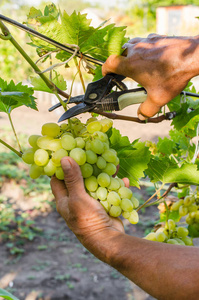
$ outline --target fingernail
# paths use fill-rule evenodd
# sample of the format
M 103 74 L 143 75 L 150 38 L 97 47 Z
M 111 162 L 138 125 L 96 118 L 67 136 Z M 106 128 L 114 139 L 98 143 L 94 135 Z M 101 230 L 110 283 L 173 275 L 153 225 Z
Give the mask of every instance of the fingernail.
M 64 158 L 61 160 L 62 167 L 63 167 L 65 171 L 69 171 L 71 169 L 71 165 L 68 159 Z
M 146 117 L 141 114 L 139 114 L 138 117 L 141 121 L 147 120 L 147 117 Z

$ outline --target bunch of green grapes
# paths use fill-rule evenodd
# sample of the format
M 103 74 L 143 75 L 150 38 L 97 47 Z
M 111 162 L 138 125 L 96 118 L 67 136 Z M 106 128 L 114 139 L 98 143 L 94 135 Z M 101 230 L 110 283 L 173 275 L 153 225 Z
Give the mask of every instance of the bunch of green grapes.
M 41 135 L 31 135 L 28 140 L 31 147 L 24 152 L 22 158 L 24 162 L 31 165 L 29 172 L 31 178 L 35 179 L 44 174 L 50 177 L 54 175 L 60 180 L 64 180 L 64 174 L 61 165 L 61 159 L 66 156 L 69 156 L 75 160 L 80 167 L 84 181 L 85 187 L 87 191 L 91 196 L 99 201 L 110 216 L 117 217 L 122 214 L 124 218 L 128 219 L 131 224 L 136 224 L 139 218 L 136 209 L 139 204 L 138 200 L 134 197 L 131 190 L 125 186 L 123 181 L 119 178 L 113 176 L 117 171 L 117 167 L 119 164 L 119 159 L 115 150 L 110 148 L 108 137 L 106 133 L 112 126 L 112 121 L 109 119 L 98 120 L 92 117 L 88 119 L 86 124 L 81 123 L 80 119 L 74 118 L 69 120 L 68 124 L 59 125 L 55 123 L 47 123 L 42 126 Z
M 170 219 L 165 223 L 165 225 L 164 227 L 160 227 L 156 232 L 152 232 L 148 234 L 145 238 L 145 239 L 153 241 L 161 242 L 171 244 L 179 245 L 183 245 L 192 246 L 193 244 L 192 239 L 188 236 L 189 232 L 187 228 L 180 226 L 176 226 L 174 220 Z

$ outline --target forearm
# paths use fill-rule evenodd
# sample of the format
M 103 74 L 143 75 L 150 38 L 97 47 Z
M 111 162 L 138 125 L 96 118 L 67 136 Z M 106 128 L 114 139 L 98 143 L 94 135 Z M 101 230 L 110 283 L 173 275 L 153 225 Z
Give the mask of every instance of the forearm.
M 119 233 L 110 231 L 110 233 L 107 233 L 105 238 L 103 233 L 98 239 L 88 243 L 85 246 L 96 256 L 116 269 L 121 273 L 154 297 L 158 299 L 173 300 L 173 299 L 177 300 L 198 299 L 199 287 L 199 259 L 199 248 L 178 246 L 153 242 Z

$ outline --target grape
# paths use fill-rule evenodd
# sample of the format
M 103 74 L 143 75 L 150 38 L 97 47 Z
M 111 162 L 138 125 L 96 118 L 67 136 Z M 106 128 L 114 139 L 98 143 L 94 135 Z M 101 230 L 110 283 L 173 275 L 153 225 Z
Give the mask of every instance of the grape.
M 93 139 L 95 140 L 91 141 L 90 145 L 90 149 L 97 154 L 99 154 L 99 155 L 103 153 L 104 151 L 104 146 L 103 142 L 102 142 L 98 139 Z
M 171 209 L 172 211 L 176 211 L 180 209 L 178 208 L 185 202 L 182 200 L 180 200 L 174 203 L 173 204 Z
M 80 148 L 75 148 L 71 150 L 69 156 L 75 160 L 80 166 L 86 163 L 86 154 L 84 150 Z
M 185 245 L 189 246 L 193 246 L 193 242 L 191 238 L 187 237 L 183 237 L 185 238 L 182 238 L 182 240 L 185 244 Z
M 126 219 L 128 219 L 130 216 L 130 212 L 123 211 L 122 214 L 122 216 Z
M 35 152 L 33 148 L 30 148 L 25 151 L 24 152 L 22 156 L 22 160 L 26 163 L 29 164 L 33 164 L 34 162 L 34 152 Z
M 62 168 L 61 167 L 57 167 L 56 170 L 55 174 L 57 178 L 57 179 L 62 180 L 64 180 L 64 173 Z
M 115 174 L 117 170 L 116 166 L 112 163 L 107 163 L 106 166 L 102 171 L 106 173 L 111 176 Z
M 106 132 L 112 127 L 113 123 L 113 121 L 109 119 L 101 119 L 100 122 L 102 127 L 101 130 L 102 132 Z
M 118 190 L 120 187 L 120 183 L 117 178 L 110 177 L 110 183 L 108 187 L 108 189 L 113 190 Z
M 35 164 L 32 164 L 30 167 L 29 172 L 29 176 L 33 179 L 35 179 L 42 175 L 43 171 L 43 167 L 41 167 Z
M 86 150 L 86 161 L 90 164 L 95 164 L 97 161 L 98 157 L 97 157 L 96 153 L 91 150 Z
M 90 122 L 97 121 L 97 118 L 95 117 L 89 117 L 91 118 L 87 119 L 86 124 L 89 124 Z
M 44 171 L 45 175 L 49 176 L 50 177 L 54 175 L 56 171 L 56 166 L 53 162 L 51 158 L 45 167 L 44 165 Z
M 50 141 L 53 140 L 53 137 L 47 136 L 42 136 L 41 138 L 40 136 L 37 140 L 37 146 L 42 149 L 47 150 L 48 150 L 48 146 Z
M 63 131 L 67 130 L 69 128 L 68 124 L 64 123 L 63 123 L 60 125 L 60 129 Z
M 156 238 L 156 233 L 154 232 L 149 233 L 147 236 L 146 236 L 143 238 L 151 241 L 157 241 Z
M 93 169 L 92 165 L 91 165 L 87 163 L 86 163 L 81 166 L 80 167 L 82 174 L 83 178 L 87 178 L 91 176 L 93 173 Z
M 104 173 L 100 173 L 97 177 L 97 181 L 100 186 L 103 187 L 107 187 L 110 183 L 110 176 L 108 174 Z
M 102 156 L 107 162 L 114 163 L 117 157 L 117 156 L 114 150 L 112 149 L 107 149 L 109 150 L 105 150 L 103 154 L 102 155 Z
M 48 146 L 48 150 L 55 151 L 60 150 L 58 149 L 62 149 L 62 145 L 60 140 L 58 139 L 51 139 L 53 140 L 49 141 Z
M 121 206 L 116 206 L 112 205 L 109 211 L 109 215 L 113 217 L 119 217 L 121 215 L 122 211 L 120 207 Z
M 38 138 L 42 136 L 39 135 L 31 135 L 28 139 L 29 144 L 34 148 L 38 148 L 37 143 Z
M 168 228 L 171 232 L 171 230 L 174 231 L 176 227 L 176 225 L 174 221 L 175 220 L 169 219 L 168 222 Z
M 122 187 L 118 190 L 118 194 L 119 194 L 121 198 L 126 198 L 131 199 L 132 195 L 132 191 L 128 188 L 126 187 Z
M 116 157 L 115 161 L 112 163 L 116 166 L 119 165 L 120 162 L 118 157 Z
M 68 152 L 67 151 L 63 149 L 60 149 L 58 150 L 52 154 L 52 159 L 53 163 L 57 166 L 61 166 L 61 159 L 66 156 L 68 156 Z
M 156 237 L 156 241 L 160 242 L 164 242 L 166 239 L 167 238 L 164 232 L 156 232 L 155 237 Z
M 73 136 L 68 135 L 64 135 L 63 137 L 62 135 L 61 142 L 62 146 L 64 149 L 69 151 L 70 150 L 74 149 L 76 146 L 76 141 Z
M 85 146 L 85 142 L 83 138 L 81 137 L 76 137 L 75 139 L 76 143 L 76 147 L 81 148 L 83 149 Z
M 185 238 L 188 234 L 189 232 L 187 228 L 183 227 L 178 227 L 177 230 L 177 234 L 179 238 Z
M 139 205 L 139 200 L 133 196 L 132 195 L 131 199 L 130 199 L 133 204 L 134 208 L 136 209 Z
M 116 179 L 119 181 L 120 185 L 120 187 L 124 187 L 125 185 L 125 184 L 123 180 L 119 178 Z
M 108 192 L 106 188 L 104 187 L 99 187 L 96 192 L 97 196 L 98 199 L 102 201 L 106 200 Z
M 60 133 L 60 129 L 59 125 L 58 125 L 55 123 L 47 123 L 43 125 L 42 128 L 42 134 L 43 136 L 47 135 L 48 136 L 55 137 L 59 135 Z
M 39 166 L 43 166 L 47 164 L 49 160 L 49 155 L 47 151 L 43 149 L 39 149 L 35 151 L 34 156 L 34 160 L 35 164 Z
M 108 201 L 100 201 L 101 204 L 104 208 L 106 212 L 109 212 L 111 206 Z
M 88 141 L 86 141 L 85 148 L 86 152 L 88 150 L 91 150 L 91 141 L 89 139 Z
M 97 166 L 96 164 L 91 165 L 93 166 L 93 174 L 95 177 L 99 177 L 98 176 L 101 172 L 101 171 Z
M 182 240 L 178 238 L 174 238 L 174 240 L 176 240 L 179 245 L 184 245 L 185 247 L 185 244 Z
M 139 218 L 138 213 L 134 210 L 130 213 L 130 217 L 128 219 L 131 224 L 137 224 L 139 220 Z
M 119 195 L 117 195 L 119 194 L 113 191 L 110 191 L 107 196 L 107 201 L 111 204 L 115 206 L 119 206 L 121 203 L 121 199 Z
M 190 212 L 194 212 L 198 210 L 198 206 L 197 205 L 193 203 L 194 204 L 191 204 L 188 208 L 189 213 Z
M 182 205 L 179 207 L 179 213 L 180 217 L 182 217 L 186 215 L 187 213 L 188 215 L 188 208 L 186 206 Z
M 84 184 L 85 182 L 85 188 L 86 186 L 87 190 L 92 192 L 96 191 L 98 187 L 98 183 L 96 177 L 94 176 L 90 176 L 90 177 L 85 179 Z
M 97 120 L 96 121 L 90 122 L 88 123 L 87 127 L 87 131 L 92 134 L 93 133 L 97 131 L 100 131 L 102 127 L 101 123 Z
M 195 197 L 190 195 L 188 197 L 187 195 L 184 199 L 184 204 L 185 206 L 189 206 L 195 201 Z
M 96 164 L 99 169 L 104 169 L 106 166 L 106 162 L 104 158 L 100 156 L 97 158 L 97 160 Z
M 133 209 L 134 208 L 132 203 L 131 200 L 127 199 L 123 198 L 125 199 L 122 199 L 120 206 L 121 206 L 122 210 L 127 212 L 131 212 Z
M 98 200 L 96 192 L 91 192 L 89 191 L 90 196 L 95 199 Z
M 94 135 L 92 136 L 97 138 L 98 138 L 98 139 L 107 145 L 108 145 L 109 141 L 108 143 L 108 136 L 104 133 L 100 131 L 96 131 Z
M 174 239 L 169 239 L 168 238 L 167 243 L 170 244 L 178 245 L 178 242 Z

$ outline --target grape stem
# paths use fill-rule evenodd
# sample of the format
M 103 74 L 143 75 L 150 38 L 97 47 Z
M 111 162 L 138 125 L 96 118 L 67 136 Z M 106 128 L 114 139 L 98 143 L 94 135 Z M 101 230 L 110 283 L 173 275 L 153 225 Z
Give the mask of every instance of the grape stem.
M 22 153 L 18 151 L 11 146 L 1 139 L 0 140 L 1 145 L 2 144 L 12 151 L 20 157 L 22 157 Z
M 162 189 L 164 185 L 164 182 L 157 191 L 143 204 L 137 209 L 137 212 L 146 206 L 147 203 L 151 201 L 149 200 L 152 200 Z
M 128 121 L 131 121 L 143 124 L 150 123 L 159 123 L 165 120 L 169 120 L 173 119 L 176 115 L 176 112 L 169 112 L 164 115 L 163 115 L 156 117 L 152 118 L 148 118 L 148 119 L 143 121 L 136 117 L 132 117 L 128 116 L 118 115 L 114 113 L 103 112 L 101 111 L 95 110 L 95 114 L 96 113 L 100 115 L 104 116 L 111 119 L 116 119 Z
M 12 129 L 16 140 L 20 151 L 22 153 L 23 152 L 20 144 L 19 141 L 16 131 L 14 127 L 14 125 L 12 121 L 11 115 L 12 114 L 8 113 L 8 116 L 11 126 Z

